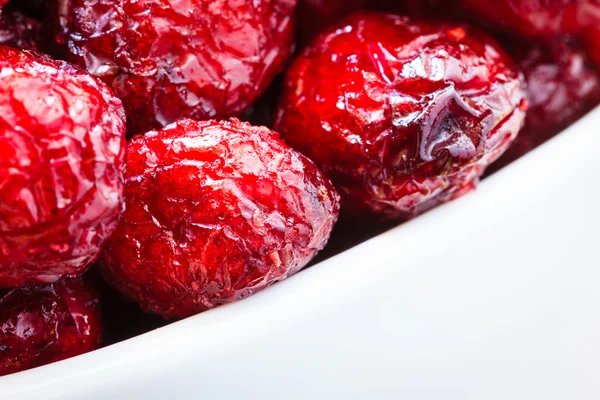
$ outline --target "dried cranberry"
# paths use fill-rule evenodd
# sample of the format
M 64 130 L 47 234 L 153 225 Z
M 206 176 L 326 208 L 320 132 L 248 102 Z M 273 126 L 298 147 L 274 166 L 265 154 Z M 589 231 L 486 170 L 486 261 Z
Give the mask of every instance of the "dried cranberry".
M 98 297 L 94 290 L 82 278 L 78 277 L 59 281 L 51 284 L 0 290 L 0 376 L 51 363 L 91 351 L 99 346 L 102 331 Z
M 525 115 L 525 85 L 518 69 L 493 40 L 482 32 L 458 25 L 411 21 L 395 15 L 358 13 L 348 18 L 320 37 L 298 57 L 287 74 L 282 100 L 275 119 L 275 128 L 290 145 L 314 160 L 333 181 L 341 195 L 345 210 L 355 214 L 372 214 L 401 219 L 408 217 L 472 189 L 484 168 L 501 154 L 518 133 Z
M 258 128 L 234 119 L 227 122 L 182 120 L 159 131 L 136 137 L 130 142 L 125 195 L 126 210 L 115 233 L 109 241 L 101 262 L 103 274 L 112 285 L 128 297 L 140 303 L 146 311 L 160 314 L 167 318 L 188 316 L 224 303 L 243 298 L 299 271 L 325 246 L 338 215 L 338 197 L 331 184 L 312 162 L 283 143 L 276 134 L 266 128 Z
M 0 46 L 0 108 L 2 112 L 0 118 L 0 287 L 17 286 L 25 284 L 53 282 L 62 276 L 80 273 L 97 258 L 101 244 L 113 231 L 122 208 L 121 204 L 125 162 L 125 120 L 121 103 L 104 84 L 73 66 L 28 52 Z
M 585 38 L 588 54 L 597 65 L 600 69 L 600 26 L 589 29 L 587 32 Z
M 17 48 L 39 51 L 43 50 L 43 28 L 41 23 L 36 19 L 25 16 L 17 11 L 5 10 L 0 16 L 0 45 L 4 45 Z
M 555 40 L 543 45 L 520 44 L 512 53 L 524 72 L 527 83 L 527 90 L 529 105 L 525 126 L 511 147 L 490 169 L 491 173 L 503 167 L 541 144 L 571 124 L 600 102 L 600 77 L 584 51 L 575 43 L 565 40 Z
M 185 2 L 185 6 L 166 0 L 53 0 L 59 39 L 67 45 L 70 51 L 70 60 L 80 65 L 109 84 L 124 102 L 129 120 L 129 132 L 142 133 L 149 129 L 161 127 L 185 117 L 197 119 L 221 118 L 240 114 L 256 100 L 283 66 L 292 48 L 294 0 L 241 0 L 237 1 L 217 0 L 193 0 Z
M 573 34 L 582 32 L 587 27 L 600 24 L 600 0 L 595 0 L 461 0 L 468 11 L 473 13 L 484 22 L 489 23 L 511 34 L 517 34 L 527 37 L 546 37 L 561 34 Z

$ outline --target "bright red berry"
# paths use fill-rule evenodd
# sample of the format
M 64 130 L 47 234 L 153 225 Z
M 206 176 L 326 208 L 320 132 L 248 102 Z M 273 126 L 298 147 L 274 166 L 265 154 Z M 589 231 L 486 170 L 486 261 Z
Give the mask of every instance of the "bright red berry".
M 80 277 L 60 281 L 51 284 L 0 290 L 0 375 L 10 374 L 68 358 L 91 351 L 99 346 L 102 328 L 98 297 L 93 289 Z
M 17 48 L 38 51 L 42 51 L 44 47 L 43 44 L 44 37 L 42 24 L 36 19 L 25 16 L 17 11 L 9 10 L 4 10 L 0 16 L 0 45 L 4 45 Z
M 90 73 L 104 80 L 124 102 L 129 120 L 129 132 L 142 133 L 150 129 L 158 128 L 186 117 L 200 120 L 239 115 L 254 102 L 283 67 L 292 48 L 294 0 L 238 0 L 191 0 L 184 3 L 167 0 L 53 0 L 58 37 L 69 49 L 71 61 L 87 68 Z
M 113 231 L 122 209 L 122 196 L 125 161 L 125 119 L 121 103 L 106 86 L 83 71 L 68 64 L 28 52 L 0 46 L 0 143 L 0 288 L 28 284 L 53 282 L 62 276 L 81 273 L 95 260 L 104 241 Z
M 501 29 L 510 34 L 515 34 L 527 37 L 544 37 L 567 34 L 576 34 L 591 26 L 600 24 L 600 0 L 461 0 L 467 10 L 473 13 L 484 22 Z
M 525 126 L 507 152 L 492 167 L 490 172 L 497 170 L 513 161 L 546 141 L 567 127 L 600 102 L 600 78 L 592 63 L 583 50 L 575 43 L 564 40 L 555 40 L 542 45 L 513 44 L 511 53 L 520 66 L 526 78 L 529 107 L 527 113 Z
M 289 144 L 315 161 L 332 180 L 340 193 L 345 210 L 355 214 L 374 214 L 391 218 L 406 218 L 471 189 L 486 166 L 497 158 L 515 137 L 525 116 L 525 84 L 517 68 L 493 40 L 482 32 L 458 25 L 410 21 L 399 16 L 379 14 L 355 14 L 322 35 L 297 58 L 287 74 L 281 103 L 275 119 L 275 128 Z
M 140 303 L 143 309 L 170 318 L 183 317 L 248 296 L 299 271 L 325 246 L 338 215 L 338 197 L 330 182 L 311 161 L 288 147 L 275 133 L 264 127 L 254 127 L 234 119 L 226 122 L 182 120 L 159 131 L 136 137 L 130 142 L 127 169 L 126 192 L 126 210 L 115 233 L 109 241 L 101 262 L 103 274 L 112 285 L 128 297 Z

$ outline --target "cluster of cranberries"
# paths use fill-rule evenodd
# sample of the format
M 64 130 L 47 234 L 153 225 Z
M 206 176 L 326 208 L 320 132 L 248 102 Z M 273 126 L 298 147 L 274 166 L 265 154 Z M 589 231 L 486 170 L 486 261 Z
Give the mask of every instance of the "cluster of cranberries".
M 326 246 L 340 213 L 345 214 L 343 229 L 354 229 L 366 220 L 383 224 L 405 220 L 474 189 L 485 170 L 497 169 L 542 143 L 600 102 L 600 80 L 594 61 L 600 64 L 600 3 L 596 0 L 297 0 L 10 0 L 0 0 L 0 371 L 1 376 L 91 351 L 102 343 L 100 276 L 126 299 L 138 303 L 143 310 L 171 319 L 186 317 L 248 296 L 301 270 Z M 94 264 L 99 274 L 83 274 Z

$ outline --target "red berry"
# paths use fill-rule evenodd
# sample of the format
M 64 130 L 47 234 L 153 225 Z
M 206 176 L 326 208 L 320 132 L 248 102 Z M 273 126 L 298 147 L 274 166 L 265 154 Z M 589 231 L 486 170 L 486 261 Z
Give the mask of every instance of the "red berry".
M 121 103 L 105 85 L 73 66 L 28 52 L 0 46 L 0 141 L 0 287 L 17 286 L 25 284 L 53 282 L 62 276 L 81 273 L 96 259 L 101 245 L 114 229 L 122 207 L 121 203 L 125 162 L 125 120 Z
M 292 48 L 294 0 L 191 0 L 181 4 L 167 0 L 54 0 L 59 39 L 68 45 L 71 61 L 87 68 L 90 73 L 103 79 L 124 102 L 129 120 L 130 133 L 142 133 L 150 129 L 161 127 L 185 117 L 201 120 L 239 115 L 253 103 L 281 70 Z
M 3 5 L 4 6 L 9 0 L 0 0 L 0 7 L 1 9 Z
M 43 45 L 42 43 L 44 38 L 42 25 L 39 21 L 33 18 L 27 17 L 18 12 L 9 10 L 5 10 L 0 16 L 0 45 L 4 45 L 12 47 L 37 51 L 42 51 Z
M 500 155 L 516 135 L 524 120 L 525 89 L 521 74 L 501 49 L 485 34 L 467 27 L 424 22 L 412 22 L 399 16 L 379 14 L 355 14 L 323 35 L 298 57 L 287 74 L 281 103 L 275 119 L 275 128 L 289 144 L 315 161 L 332 180 L 340 192 L 345 210 L 355 214 L 375 214 L 392 218 L 406 218 L 471 189 L 486 166 Z
M 99 346 L 102 330 L 98 296 L 81 277 L 64 280 L 51 284 L 0 290 L 0 375 L 6 375 L 68 358 L 91 351 Z
M 589 29 L 585 36 L 586 48 L 589 55 L 600 69 L 600 26 Z
M 276 134 L 266 128 L 253 127 L 234 119 L 227 122 L 182 120 L 159 131 L 136 137 L 130 142 L 125 195 L 126 210 L 115 233 L 109 241 L 101 263 L 103 274 L 111 284 L 128 297 L 140 303 L 146 311 L 160 314 L 167 318 L 188 316 L 222 304 L 243 298 L 299 271 L 325 246 L 338 215 L 338 197 L 331 184 L 312 162 L 283 143 Z
M 600 24 L 600 0 L 462 0 L 466 9 L 485 22 L 493 25 L 511 34 L 516 34 L 528 37 L 544 37 L 563 34 L 574 34 L 582 32 L 587 27 Z
M 509 149 L 490 170 L 498 170 L 541 144 L 571 124 L 600 102 L 600 77 L 584 51 L 574 43 L 564 40 L 556 40 L 543 45 L 533 45 L 522 44 L 512 51 L 514 58 L 519 64 L 526 77 L 529 107 L 525 126 Z

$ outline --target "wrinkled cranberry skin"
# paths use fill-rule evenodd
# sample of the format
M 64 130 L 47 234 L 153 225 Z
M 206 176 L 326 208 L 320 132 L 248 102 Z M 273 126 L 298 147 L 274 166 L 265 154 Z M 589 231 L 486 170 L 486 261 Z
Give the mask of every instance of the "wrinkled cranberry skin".
M 70 53 L 69 60 L 86 68 L 89 72 L 105 81 L 124 102 L 129 121 L 129 133 L 143 133 L 150 129 L 157 129 L 185 117 L 201 120 L 239 115 L 255 101 L 277 74 L 283 70 L 284 64 L 293 47 L 293 17 L 296 0 L 238 0 L 189 0 L 184 5 L 170 0 L 53 0 L 59 41 L 67 45 Z
M 72 65 L 28 52 L 0 46 L 0 152 L 0 287 L 9 287 L 27 284 L 54 282 L 64 275 L 80 274 L 97 258 L 101 245 L 114 229 L 122 208 L 122 197 L 126 149 L 124 112 L 121 103 L 104 84 Z
M 55 283 L 0 290 L 0 376 L 10 374 L 68 358 L 91 351 L 99 346 L 102 332 L 100 309 L 97 294 L 82 277 L 60 280 Z
M 486 34 L 469 28 L 433 22 L 415 22 L 393 15 L 359 13 L 350 17 L 320 37 L 297 58 L 287 74 L 281 103 L 276 115 L 274 127 L 289 144 L 316 162 L 333 181 L 341 195 L 343 208 L 350 213 L 404 219 L 472 189 L 484 168 L 501 154 L 518 133 L 525 115 L 525 86 L 518 69 Z
M 43 28 L 41 23 L 36 19 L 25 16 L 18 12 L 10 10 L 4 10 L 0 16 L 0 45 L 3 45 L 27 50 L 40 51 L 44 48 L 43 43 Z
M 546 141 L 567 127 L 600 102 L 600 78 L 591 61 L 578 44 L 565 40 L 555 40 L 539 45 L 516 44 L 520 47 L 511 49 L 511 53 L 520 66 L 525 76 L 527 84 L 528 109 L 525 126 L 509 149 L 491 168 L 489 172 L 498 170 Z
M 250 295 L 299 271 L 325 246 L 338 215 L 339 199 L 331 183 L 312 162 L 283 143 L 275 132 L 233 119 L 225 122 L 183 120 L 164 129 L 133 138 L 130 142 L 125 195 L 126 210 L 115 233 L 109 241 L 101 261 L 102 272 L 108 282 L 129 298 L 140 303 L 143 309 L 170 318 L 185 317 Z
M 568 34 L 579 34 L 589 27 L 600 24 L 600 0 L 470 0 L 461 0 L 464 7 L 467 11 L 472 13 L 482 21 L 501 29 L 510 34 L 515 34 L 526 37 L 545 37 Z

